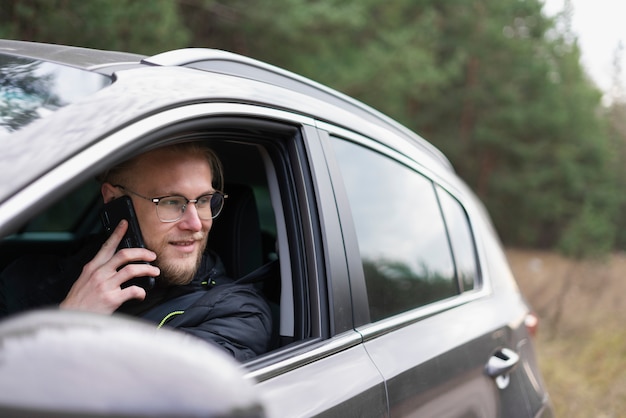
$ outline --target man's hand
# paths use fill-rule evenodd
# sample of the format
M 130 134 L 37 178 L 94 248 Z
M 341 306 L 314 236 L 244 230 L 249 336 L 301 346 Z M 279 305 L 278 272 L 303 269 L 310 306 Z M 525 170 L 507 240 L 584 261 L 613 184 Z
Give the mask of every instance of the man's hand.
M 60 303 L 61 308 L 109 314 L 113 312 L 123 303 L 131 299 L 143 300 L 146 295 L 145 289 L 135 286 L 130 286 L 122 289 L 121 284 L 135 277 L 149 276 L 156 277 L 161 273 L 157 267 L 145 263 L 133 264 L 128 263 L 139 261 L 153 262 L 156 258 L 156 254 L 149 250 L 141 248 L 127 248 L 116 252 L 116 248 L 122 239 L 128 227 L 127 221 L 123 220 L 117 227 L 92 260 L 84 266 L 81 274 L 70 290 L 64 301 Z

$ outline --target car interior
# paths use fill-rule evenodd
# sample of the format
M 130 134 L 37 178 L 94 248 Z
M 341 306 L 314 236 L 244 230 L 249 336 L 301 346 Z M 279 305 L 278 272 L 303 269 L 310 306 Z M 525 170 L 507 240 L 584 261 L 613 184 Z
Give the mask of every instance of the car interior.
M 214 222 L 208 240 L 208 247 L 220 255 L 229 277 L 248 281 L 261 288 L 272 309 L 274 326 L 272 344 L 272 350 L 306 337 L 308 333 L 302 312 L 305 301 L 302 295 L 306 293 L 292 282 L 289 252 L 283 205 L 290 199 L 285 199 L 284 175 L 276 175 L 281 170 L 280 139 L 275 136 L 268 138 L 268 132 L 262 129 L 237 128 L 188 133 L 177 136 L 176 141 L 201 140 L 209 145 L 220 158 L 223 165 L 225 181 L 223 192 L 228 196 L 221 214 Z M 102 207 L 99 183 L 94 179 L 88 179 L 21 227 L 17 233 L 0 239 L 0 272 L 14 260 L 24 255 L 43 254 L 68 255 L 76 251 L 87 236 L 102 232 L 100 214 Z

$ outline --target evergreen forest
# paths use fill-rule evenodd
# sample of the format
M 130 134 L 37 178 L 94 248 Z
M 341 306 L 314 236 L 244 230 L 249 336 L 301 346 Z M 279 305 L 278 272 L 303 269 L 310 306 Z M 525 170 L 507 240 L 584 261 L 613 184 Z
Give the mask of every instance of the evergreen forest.
M 601 92 L 582 67 L 578 40 L 571 28 L 572 5 L 566 1 L 563 12 L 550 18 L 542 12 L 543 0 L 263 0 L 1 0 L 0 5 L 0 38 L 38 41 L 151 54 L 182 47 L 211 47 L 239 53 L 291 70 L 354 97 L 396 119 L 440 148 L 486 205 L 506 246 L 556 250 L 572 258 L 600 257 L 617 250 L 626 250 L 626 140 L 626 97 L 620 80 L 624 58 L 621 45 L 615 45 L 614 86 L 610 92 Z

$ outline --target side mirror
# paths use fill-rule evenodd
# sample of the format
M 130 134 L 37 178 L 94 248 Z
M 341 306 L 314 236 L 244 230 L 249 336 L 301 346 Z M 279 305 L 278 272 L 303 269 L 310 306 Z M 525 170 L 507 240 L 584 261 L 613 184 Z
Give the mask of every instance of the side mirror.
M 20 315 L 0 322 L 0 416 L 36 417 L 53 416 L 101 417 L 106 416 L 142 417 L 149 416 L 237 416 L 264 417 L 264 410 L 253 383 L 245 379 L 242 366 L 226 353 L 196 338 L 176 331 L 157 329 L 153 326 L 130 318 L 55 310 L 41 310 Z

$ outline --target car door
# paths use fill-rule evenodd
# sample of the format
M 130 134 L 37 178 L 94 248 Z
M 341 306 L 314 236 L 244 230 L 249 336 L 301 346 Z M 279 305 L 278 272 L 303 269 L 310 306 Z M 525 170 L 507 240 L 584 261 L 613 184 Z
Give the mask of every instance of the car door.
M 480 268 L 479 253 L 466 210 L 451 193 L 439 184 L 445 180 L 440 173 L 433 172 L 382 144 L 337 129 L 325 142 L 338 202 L 345 202 L 340 211 L 347 256 L 357 262 L 350 265 L 352 289 L 355 308 L 369 312 L 369 320 L 357 324 L 357 329 L 363 337 L 365 348 L 385 379 L 391 416 L 448 417 L 525 417 L 530 415 L 522 382 L 512 370 L 518 361 L 516 329 L 508 324 L 519 324 L 526 308 L 516 296 L 497 298 L 490 287 L 486 272 Z M 495 367 L 486 374 L 487 363 Z
M 279 181 L 284 186 L 278 191 L 286 223 L 299 226 L 295 228 L 287 227 L 284 239 L 290 242 L 280 256 L 303 268 L 291 268 L 291 282 L 294 288 L 307 289 L 300 294 L 309 301 L 302 313 L 308 319 L 311 330 L 303 339 L 283 347 L 246 365 L 250 370 L 248 377 L 257 381 L 269 415 L 279 417 L 287 416 L 372 417 L 387 416 L 388 410 L 383 379 L 363 345 L 361 335 L 354 330 L 350 289 L 338 215 L 326 164 L 317 132 L 313 125 L 299 123 L 300 131 L 285 147 L 283 157 L 288 178 L 294 179 L 291 184 Z M 281 166 L 275 160 L 274 167 Z

